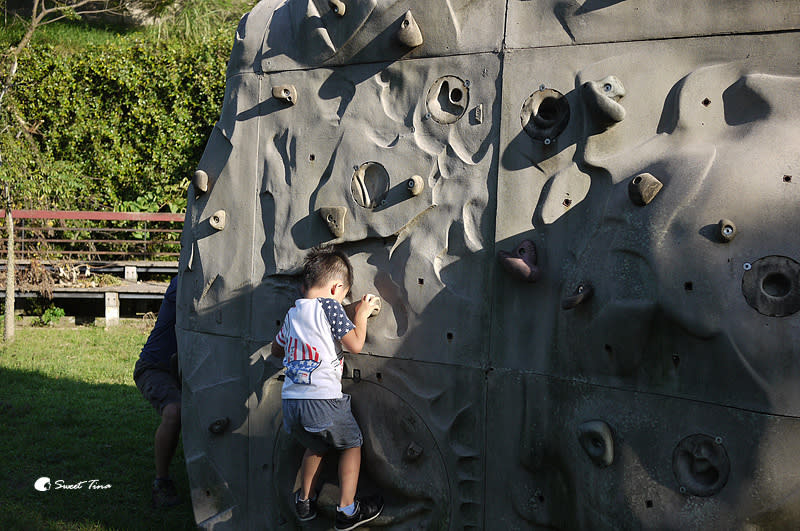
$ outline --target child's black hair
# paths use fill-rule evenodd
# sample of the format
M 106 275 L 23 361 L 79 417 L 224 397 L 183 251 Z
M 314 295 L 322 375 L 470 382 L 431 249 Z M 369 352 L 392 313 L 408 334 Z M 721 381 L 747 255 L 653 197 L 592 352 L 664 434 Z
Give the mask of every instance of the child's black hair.
M 311 249 L 306 256 L 302 274 L 303 289 L 306 291 L 318 285 L 323 284 L 331 280 L 340 280 L 345 286 L 348 292 L 352 286 L 353 278 L 352 266 L 346 254 L 330 245 L 325 245 Z

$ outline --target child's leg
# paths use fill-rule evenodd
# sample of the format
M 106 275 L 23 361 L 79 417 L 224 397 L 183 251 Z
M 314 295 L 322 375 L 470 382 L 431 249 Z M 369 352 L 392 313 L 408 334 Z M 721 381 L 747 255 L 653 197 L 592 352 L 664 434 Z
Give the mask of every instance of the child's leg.
M 301 499 L 308 499 L 316 494 L 316 487 L 321 470 L 321 464 L 324 454 L 319 454 L 307 448 L 302 459 L 300 474 L 301 476 L 301 486 L 300 493 Z
M 361 452 L 361 447 L 344 449 L 341 453 L 339 463 L 339 472 L 340 496 L 339 507 L 344 507 L 353 504 L 357 488 L 360 470 Z

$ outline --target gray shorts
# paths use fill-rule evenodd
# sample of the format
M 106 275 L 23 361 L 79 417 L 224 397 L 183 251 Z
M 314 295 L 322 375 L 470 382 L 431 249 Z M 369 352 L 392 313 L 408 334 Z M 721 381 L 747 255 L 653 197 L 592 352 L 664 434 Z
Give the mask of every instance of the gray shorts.
M 176 371 L 177 367 L 173 363 L 161 364 L 156 364 L 139 359 L 134 367 L 134 381 L 142 394 L 153 406 L 160 415 L 166 405 L 176 402 L 180 404 L 181 400 L 180 378 Z
M 325 453 L 331 449 L 341 450 L 350 448 L 361 447 L 363 443 L 362 433 L 351 411 L 350 404 L 350 395 L 345 394 L 342 398 L 321 400 L 313 399 L 286 399 L 282 400 L 283 422 L 284 429 L 288 432 L 303 446 L 319 454 Z

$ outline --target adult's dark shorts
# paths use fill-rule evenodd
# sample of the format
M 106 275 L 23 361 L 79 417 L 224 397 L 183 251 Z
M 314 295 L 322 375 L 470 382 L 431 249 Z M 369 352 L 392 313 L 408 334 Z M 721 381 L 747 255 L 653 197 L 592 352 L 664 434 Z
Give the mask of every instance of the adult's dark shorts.
M 145 399 L 149 401 L 160 415 L 165 407 L 171 403 L 181 403 L 181 394 L 180 377 L 178 373 L 176 364 L 169 362 L 158 364 L 139 359 L 134 367 L 134 381 Z

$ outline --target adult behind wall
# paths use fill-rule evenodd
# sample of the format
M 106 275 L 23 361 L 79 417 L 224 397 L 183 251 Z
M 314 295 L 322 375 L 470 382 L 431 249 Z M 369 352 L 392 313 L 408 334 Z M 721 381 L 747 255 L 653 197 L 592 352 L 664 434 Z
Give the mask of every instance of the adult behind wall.
M 175 485 L 169 475 L 169 468 L 179 441 L 181 426 L 181 385 L 178 367 L 176 332 L 175 334 L 177 277 L 173 277 L 164 295 L 155 325 L 143 347 L 134 369 L 134 381 L 142 394 L 153 406 L 161 417 L 161 422 L 155 433 L 154 451 L 155 455 L 156 476 L 152 488 L 152 503 L 155 508 L 175 506 L 179 501 Z

